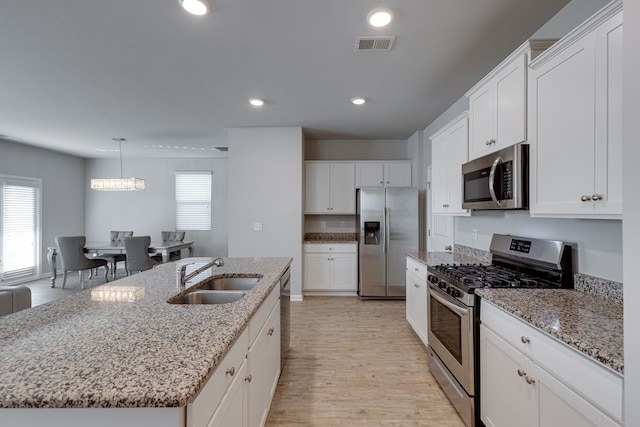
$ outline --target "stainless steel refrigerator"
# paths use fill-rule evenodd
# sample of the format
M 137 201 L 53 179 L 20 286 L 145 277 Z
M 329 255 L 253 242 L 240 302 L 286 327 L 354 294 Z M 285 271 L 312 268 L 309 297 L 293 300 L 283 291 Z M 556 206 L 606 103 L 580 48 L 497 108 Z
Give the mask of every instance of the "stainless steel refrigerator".
M 389 299 L 400 299 L 405 297 L 405 274 L 406 252 L 414 252 L 419 250 L 419 197 L 418 188 L 363 188 L 358 193 L 359 269 L 359 294 L 362 299 L 384 298 Z

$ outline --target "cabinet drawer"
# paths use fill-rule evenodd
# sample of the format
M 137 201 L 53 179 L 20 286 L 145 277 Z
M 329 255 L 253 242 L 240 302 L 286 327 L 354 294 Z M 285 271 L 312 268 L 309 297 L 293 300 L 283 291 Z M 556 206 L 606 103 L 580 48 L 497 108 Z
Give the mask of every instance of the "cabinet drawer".
M 420 279 L 425 282 L 427 281 L 427 266 L 407 256 L 406 263 L 406 270 L 417 276 Z
M 276 285 L 271 292 L 266 298 L 251 319 L 249 325 L 249 346 L 251 346 L 255 340 L 270 314 L 273 308 L 277 303 L 280 297 L 280 286 Z
M 304 253 L 333 253 L 337 252 L 344 253 L 357 253 L 357 243 L 323 243 L 319 244 L 313 243 L 308 243 L 303 245 L 304 247 Z
M 245 361 L 249 343 L 248 338 L 249 334 L 246 328 L 222 360 L 192 403 L 187 406 L 187 427 L 206 426 L 213 415 L 224 394 L 236 376 L 240 374 L 240 369 Z
M 623 380 L 621 376 L 605 366 L 555 338 L 482 299 L 481 314 L 481 321 L 484 326 L 490 329 L 570 388 L 590 401 L 596 406 L 618 420 L 622 419 Z

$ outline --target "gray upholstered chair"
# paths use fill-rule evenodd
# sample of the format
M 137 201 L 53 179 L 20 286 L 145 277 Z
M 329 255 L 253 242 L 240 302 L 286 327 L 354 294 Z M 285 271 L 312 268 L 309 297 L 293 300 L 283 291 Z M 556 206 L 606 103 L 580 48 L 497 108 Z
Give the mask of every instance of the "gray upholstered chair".
M 125 271 L 126 269 L 126 254 L 115 254 L 106 253 L 102 254 L 98 254 L 95 258 L 107 260 L 111 266 L 112 279 L 116 279 L 117 265 L 118 262 L 125 262 Z M 128 237 L 133 236 L 133 231 L 110 231 L 110 242 L 117 246 L 124 246 L 124 237 Z
M 161 231 L 161 238 L 162 242 L 183 242 L 185 237 L 185 231 Z M 175 261 L 181 259 L 181 251 L 175 251 L 170 253 L 169 261 Z M 153 258 L 160 261 L 162 259 L 160 255 L 158 255 Z
M 133 272 L 141 272 L 153 268 L 159 262 L 149 256 L 149 248 L 151 241 L 150 236 L 137 236 L 133 237 L 125 237 L 124 241 L 127 257 L 126 265 L 127 275 Z
M 105 267 L 105 279 L 108 283 L 108 277 L 109 269 L 107 261 L 102 259 L 90 259 L 86 257 L 84 247 L 86 243 L 86 236 L 56 236 L 55 241 L 59 251 L 61 260 L 63 275 L 63 279 L 62 288 L 64 288 L 67 280 L 67 273 L 70 271 L 79 271 L 81 287 L 84 288 L 84 281 L 83 270 L 91 270 L 100 267 Z

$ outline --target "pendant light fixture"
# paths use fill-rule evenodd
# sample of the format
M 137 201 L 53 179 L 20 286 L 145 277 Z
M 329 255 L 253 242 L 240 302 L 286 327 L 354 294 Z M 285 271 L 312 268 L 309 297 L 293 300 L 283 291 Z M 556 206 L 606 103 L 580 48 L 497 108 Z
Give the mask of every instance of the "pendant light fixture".
M 90 187 L 92 190 L 103 191 L 138 191 L 145 190 L 145 180 L 138 178 L 122 178 L 122 148 L 121 143 L 127 140 L 124 138 L 112 138 L 112 139 L 117 147 L 119 154 L 120 178 L 94 178 L 90 180 Z

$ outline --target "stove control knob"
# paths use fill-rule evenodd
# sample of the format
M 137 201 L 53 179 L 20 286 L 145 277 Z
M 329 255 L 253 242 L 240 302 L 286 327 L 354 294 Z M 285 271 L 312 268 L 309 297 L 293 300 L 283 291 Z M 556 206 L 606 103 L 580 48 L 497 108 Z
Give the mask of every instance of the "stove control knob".
M 461 291 L 457 289 L 453 289 L 453 291 L 451 295 L 456 298 L 459 298 L 461 295 Z
M 447 287 L 447 283 L 443 281 L 439 281 L 441 282 L 437 283 L 438 287 L 442 289 L 446 289 Z

